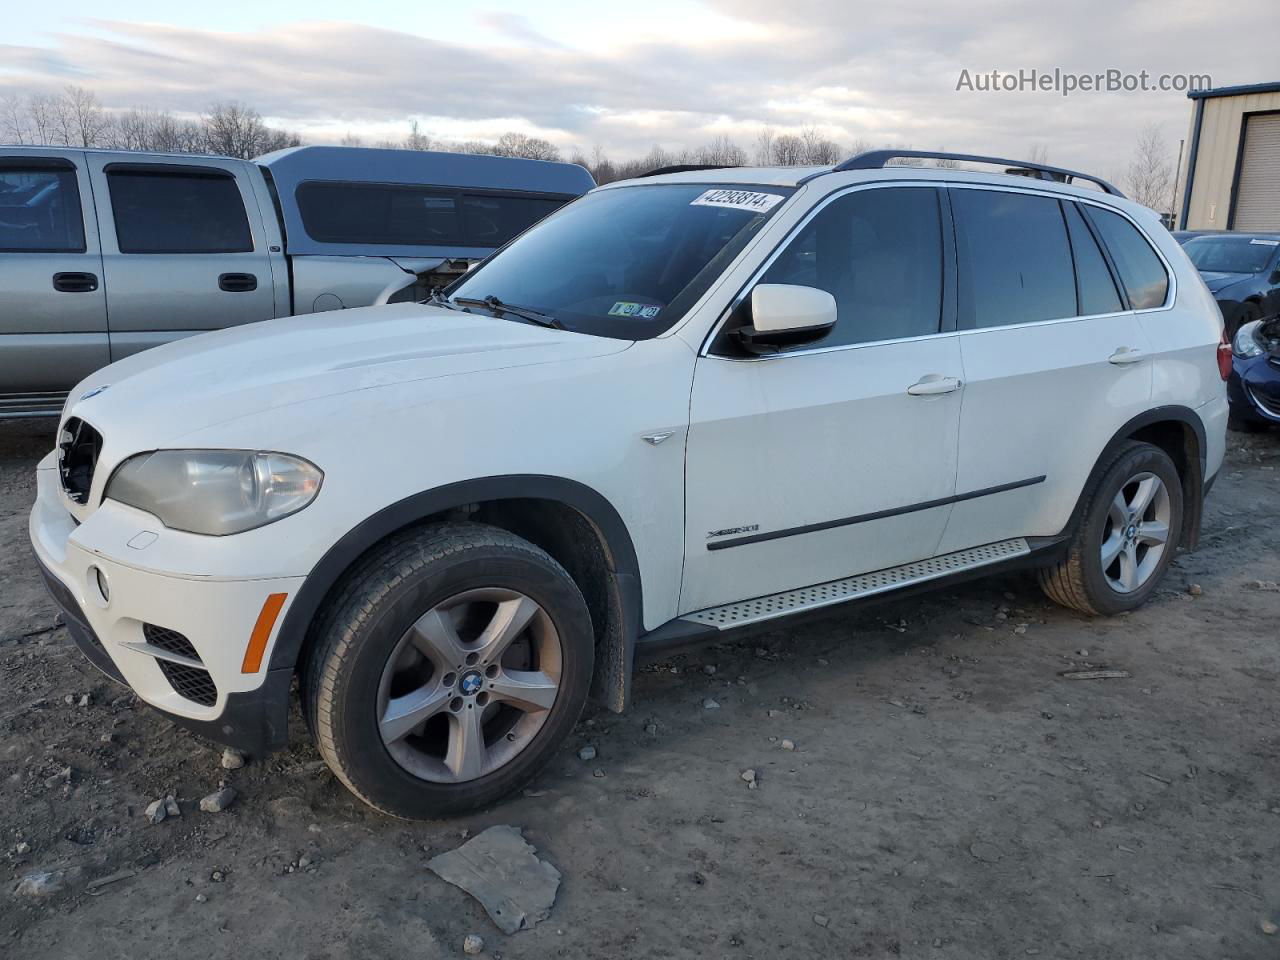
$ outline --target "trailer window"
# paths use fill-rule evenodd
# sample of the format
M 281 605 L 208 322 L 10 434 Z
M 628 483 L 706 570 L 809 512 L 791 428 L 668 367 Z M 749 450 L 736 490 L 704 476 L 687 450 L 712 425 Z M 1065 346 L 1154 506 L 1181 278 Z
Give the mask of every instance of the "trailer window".
M 403 246 L 457 246 L 498 247 L 567 202 L 569 198 L 487 192 L 465 192 L 449 188 L 407 184 L 371 184 L 346 182 L 310 181 L 298 186 L 295 196 L 306 232 L 314 240 L 328 243 Z

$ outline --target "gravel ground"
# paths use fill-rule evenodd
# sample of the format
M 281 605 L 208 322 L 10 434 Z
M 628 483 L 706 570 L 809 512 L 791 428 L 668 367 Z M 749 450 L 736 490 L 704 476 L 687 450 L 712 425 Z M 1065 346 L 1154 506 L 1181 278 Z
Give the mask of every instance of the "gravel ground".
M 25 542 L 35 460 L 51 443 L 49 421 L 0 425 L 0 851 L 8 877 L 0 896 L 0 956 L 113 958 L 462 956 L 465 936 L 480 933 L 488 957 L 1005 957 L 1274 957 L 1279 946 L 1260 923 L 1280 901 L 1276 839 L 1280 821 L 1280 775 L 1276 769 L 1279 593 L 1257 583 L 1280 580 L 1280 435 L 1230 438 L 1229 462 L 1209 501 L 1202 548 L 1178 559 L 1160 595 L 1135 615 L 1093 622 L 1050 605 L 1027 578 L 1015 575 L 842 614 L 645 665 L 628 716 L 591 711 L 561 755 L 525 794 L 481 815 L 421 825 L 390 821 L 356 803 L 327 772 L 296 722 L 292 750 L 224 771 L 219 749 L 175 728 L 83 662 L 54 617 Z M 426 861 L 492 824 L 514 824 L 564 876 L 550 920 L 505 937 L 467 895 L 428 872 Z M 16 891 L 33 871 L 59 872 L 61 889 L 42 897 Z M 201 812 L 198 801 L 227 781 L 238 795 L 223 813 Z M 182 814 L 152 826 L 145 807 L 172 793 Z M 1126 670 L 1127 679 L 1065 680 L 1073 669 Z

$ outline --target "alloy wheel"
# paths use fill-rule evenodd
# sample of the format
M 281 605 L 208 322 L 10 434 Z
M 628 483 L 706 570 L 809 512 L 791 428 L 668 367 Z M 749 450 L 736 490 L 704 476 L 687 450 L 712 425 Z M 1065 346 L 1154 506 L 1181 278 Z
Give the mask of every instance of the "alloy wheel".
M 1169 491 L 1163 481 L 1153 473 L 1143 471 L 1126 481 L 1115 494 L 1109 506 L 1100 549 L 1101 567 L 1109 586 L 1118 593 L 1132 593 L 1147 583 L 1159 568 L 1168 546 L 1172 508 Z
M 376 705 L 378 730 L 389 754 L 405 770 L 423 780 L 444 783 L 472 781 L 505 766 L 529 745 L 546 722 L 559 691 L 563 665 L 562 643 L 550 616 L 537 602 L 515 590 L 494 587 L 464 591 L 437 604 L 416 620 L 400 639 L 383 669 Z

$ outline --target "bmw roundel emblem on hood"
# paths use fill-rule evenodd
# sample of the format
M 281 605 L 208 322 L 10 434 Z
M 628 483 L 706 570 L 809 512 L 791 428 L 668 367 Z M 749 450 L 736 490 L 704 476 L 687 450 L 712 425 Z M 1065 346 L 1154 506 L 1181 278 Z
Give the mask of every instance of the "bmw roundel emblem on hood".
M 110 384 L 104 384 L 88 391 L 82 395 L 79 399 L 82 402 L 100 394 L 109 388 Z

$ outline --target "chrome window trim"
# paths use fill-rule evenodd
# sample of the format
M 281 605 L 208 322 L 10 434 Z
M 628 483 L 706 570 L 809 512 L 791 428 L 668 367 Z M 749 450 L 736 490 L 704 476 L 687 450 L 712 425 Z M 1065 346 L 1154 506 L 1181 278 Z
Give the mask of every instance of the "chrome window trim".
M 833 191 L 816 204 L 779 242 L 721 313 L 704 339 L 697 356 L 727 361 L 751 363 L 870 347 L 1041 326 L 1115 317 L 1146 315 L 1171 310 L 1176 303 L 1177 283 L 1176 273 L 1163 253 L 1139 223 L 1125 211 L 1116 206 L 1089 198 L 1030 188 L 991 184 L 958 182 L 945 180 L 902 180 L 852 184 Z M 853 192 L 872 189 L 898 188 L 904 186 L 937 189 L 969 189 L 1026 194 L 1089 204 L 1120 215 L 1134 227 L 1155 253 L 1165 270 L 1168 286 L 1165 302 L 1159 307 L 1030 321 L 1021 323 L 950 330 L 916 336 L 810 348 L 753 356 L 733 357 L 710 353 L 710 347 L 732 314 L 746 298 L 749 292 L 810 221 L 830 203 Z

